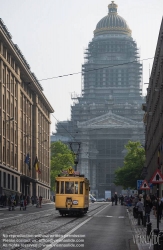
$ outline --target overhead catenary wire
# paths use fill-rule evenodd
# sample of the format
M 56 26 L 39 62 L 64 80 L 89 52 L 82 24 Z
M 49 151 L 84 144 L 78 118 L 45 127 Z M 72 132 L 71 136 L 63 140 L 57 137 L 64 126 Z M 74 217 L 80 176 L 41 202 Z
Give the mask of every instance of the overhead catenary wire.
M 38 80 L 39 81 L 43 81 L 50 80 L 54 79 L 59 78 L 70 76 L 71 76 L 84 73 L 86 72 L 90 72 L 98 70 L 103 69 L 109 68 L 116 67 L 123 65 L 131 64 L 134 63 L 138 63 L 142 61 L 154 59 L 154 57 L 150 58 L 148 58 L 142 59 L 138 61 L 139 60 L 136 60 L 129 62 L 112 65 L 110 65 L 103 67 L 97 68 L 86 70 L 81 71 L 72 73 L 64 74 L 65 75 L 55 76 L 51 77 Z
M 112 65 L 110 65 L 103 67 L 95 68 L 93 69 L 85 70 L 77 72 L 65 74 L 57 76 L 50 77 L 41 79 L 37 80 L 39 81 L 43 81 L 55 79 L 64 77 L 71 76 L 84 73 L 89 72 L 95 71 L 99 70 L 104 69 L 115 67 L 122 66 L 122 65 L 126 65 L 134 63 L 138 63 L 142 61 L 151 60 L 155 58 L 153 57 L 149 58 L 147 58 L 139 60 L 139 61 L 137 60 L 129 62 Z M 16 84 L 13 82 L 9 82 L 11 83 L 4 83 L 7 84 Z M 24 82 L 29 84 L 31 83 L 29 82 Z M 1 80 L 0 83 L 2 83 Z

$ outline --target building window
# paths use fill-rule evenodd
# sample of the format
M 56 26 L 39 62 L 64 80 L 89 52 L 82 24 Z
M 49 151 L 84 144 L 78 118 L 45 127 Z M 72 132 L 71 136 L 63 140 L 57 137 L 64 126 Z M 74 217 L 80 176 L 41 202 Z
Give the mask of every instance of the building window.
M 6 49 L 7 48 L 3 47 L 3 55 L 5 59 L 6 57 Z
M 10 189 L 10 174 L 8 174 L 8 189 Z

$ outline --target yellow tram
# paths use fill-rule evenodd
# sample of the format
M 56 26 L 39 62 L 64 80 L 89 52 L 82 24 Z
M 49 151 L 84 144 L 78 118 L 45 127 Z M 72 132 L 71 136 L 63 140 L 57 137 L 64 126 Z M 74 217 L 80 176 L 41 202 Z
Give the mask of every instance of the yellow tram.
M 70 168 L 68 171 L 64 171 L 66 175 L 56 177 L 56 188 L 55 203 L 55 207 L 59 212 L 62 216 L 67 214 L 74 215 L 79 215 L 86 214 L 88 210 L 89 206 L 89 180 L 82 175 Z

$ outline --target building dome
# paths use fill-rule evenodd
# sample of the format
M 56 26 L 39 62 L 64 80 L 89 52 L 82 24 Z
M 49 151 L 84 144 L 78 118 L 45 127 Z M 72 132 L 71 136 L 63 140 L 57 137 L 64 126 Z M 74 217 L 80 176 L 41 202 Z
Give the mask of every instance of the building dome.
M 118 5 L 115 4 L 113 0 L 112 3 L 108 5 L 108 15 L 104 17 L 97 23 L 96 28 L 94 32 L 94 34 L 95 36 L 103 34 L 113 33 L 122 34 L 131 35 L 131 31 L 129 28 L 129 27 L 126 22 L 122 17 L 117 14 L 117 9 Z

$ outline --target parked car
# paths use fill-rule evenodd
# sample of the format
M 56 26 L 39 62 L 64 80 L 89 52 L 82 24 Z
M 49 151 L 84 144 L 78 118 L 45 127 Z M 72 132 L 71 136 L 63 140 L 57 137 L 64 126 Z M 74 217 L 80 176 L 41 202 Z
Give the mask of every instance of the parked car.
M 94 198 L 90 193 L 89 195 L 89 199 L 92 203 L 96 202 L 96 198 Z
M 99 198 L 95 200 L 98 202 L 106 202 L 106 199 L 104 198 Z

